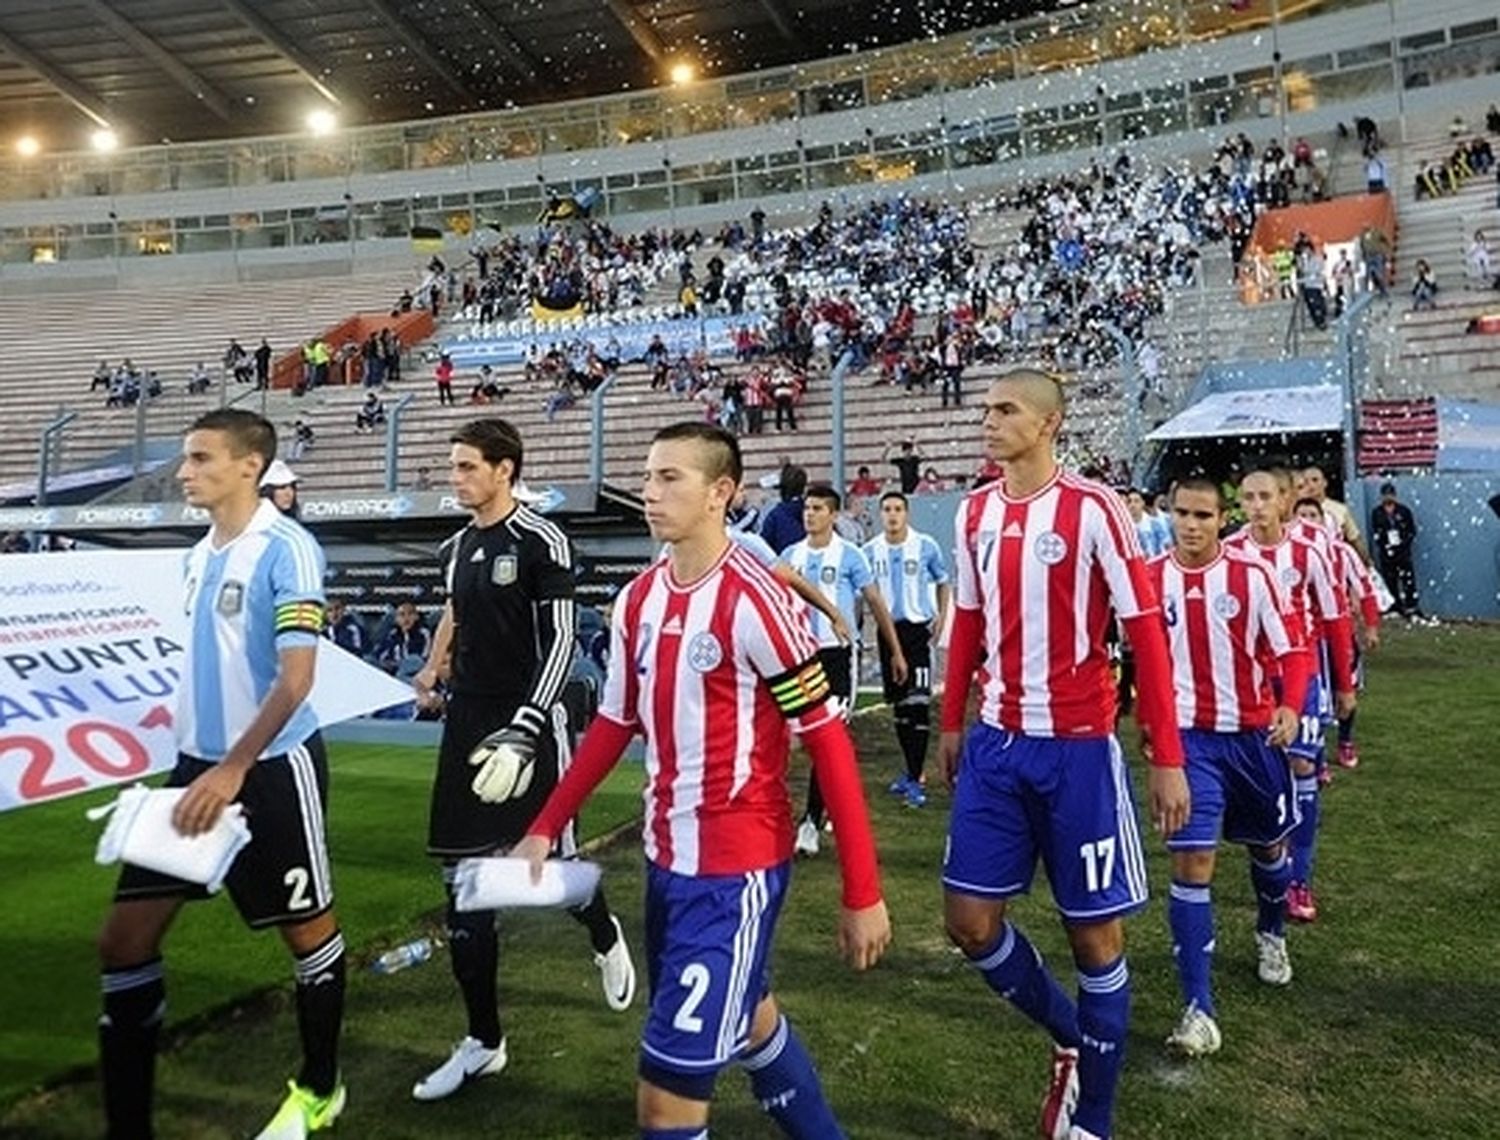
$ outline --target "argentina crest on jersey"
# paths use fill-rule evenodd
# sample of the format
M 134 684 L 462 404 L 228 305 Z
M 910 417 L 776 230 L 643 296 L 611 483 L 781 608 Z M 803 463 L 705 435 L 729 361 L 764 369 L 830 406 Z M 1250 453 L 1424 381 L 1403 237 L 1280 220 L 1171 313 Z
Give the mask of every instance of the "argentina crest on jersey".
M 227 580 L 221 585 L 215 604 L 217 612 L 223 617 L 233 617 L 239 614 L 243 608 L 245 587 L 243 583 L 233 580 Z
M 505 555 L 497 555 L 494 559 L 491 566 L 491 580 L 494 585 L 501 586 L 507 586 L 512 584 L 517 580 L 518 572 L 518 557 L 512 553 Z

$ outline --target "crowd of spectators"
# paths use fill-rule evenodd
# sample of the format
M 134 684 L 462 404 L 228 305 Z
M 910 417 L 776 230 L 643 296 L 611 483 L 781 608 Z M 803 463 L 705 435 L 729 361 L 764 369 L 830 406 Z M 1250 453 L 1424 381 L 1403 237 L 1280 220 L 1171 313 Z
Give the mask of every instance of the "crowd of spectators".
M 648 230 L 632 235 L 617 234 L 605 221 L 588 219 L 543 223 L 529 239 L 516 234 L 493 235 L 470 248 L 473 274 L 457 275 L 438 262 L 428 267 L 433 283 L 428 292 L 435 297 L 443 284 L 449 301 L 456 302 L 483 327 L 519 316 L 537 306 L 557 312 L 605 313 L 641 305 L 649 289 L 703 241 L 701 234 Z
M 91 380 L 90 394 L 103 387 L 105 394 L 104 407 L 109 408 L 134 407 L 144 399 L 149 401 L 161 396 L 165 390 L 157 370 L 141 369 L 129 358 L 125 358 L 119 365 L 112 367 L 102 359 L 94 372 Z
M 1481 135 L 1466 139 L 1453 140 L 1451 149 L 1442 154 L 1431 155 L 1421 163 L 1414 177 L 1414 195 L 1417 200 L 1443 197 L 1457 192 L 1472 179 L 1486 176 L 1497 167 L 1493 149 L 1489 141 Z

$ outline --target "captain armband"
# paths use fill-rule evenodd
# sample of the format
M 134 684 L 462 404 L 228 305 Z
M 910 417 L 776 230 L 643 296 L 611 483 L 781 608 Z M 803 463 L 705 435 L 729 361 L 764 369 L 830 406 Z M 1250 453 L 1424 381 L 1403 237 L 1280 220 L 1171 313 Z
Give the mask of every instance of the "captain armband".
M 788 718 L 798 717 L 826 702 L 832 692 L 822 661 L 815 658 L 767 681 L 769 689 L 780 711 Z
M 288 633 L 307 633 L 315 636 L 322 633 L 324 626 L 324 607 L 321 602 L 310 600 L 301 600 L 277 605 L 275 612 L 275 632 L 277 636 Z

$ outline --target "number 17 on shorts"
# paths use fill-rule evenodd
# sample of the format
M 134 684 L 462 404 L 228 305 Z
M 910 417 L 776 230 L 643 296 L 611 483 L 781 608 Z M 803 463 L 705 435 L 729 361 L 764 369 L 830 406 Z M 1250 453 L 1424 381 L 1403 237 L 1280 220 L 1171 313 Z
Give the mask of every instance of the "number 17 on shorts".
M 1038 858 L 1044 863 L 1058 910 L 1069 920 L 1100 920 L 1138 910 L 1147 900 L 1145 861 L 1126 766 L 1117 741 L 1111 737 L 1067 739 L 1030 737 L 981 724 L 972 729 L 967 739 L 954 800 L 943 880 L 949 890 L 979 897 L 1004 899 L 1029 892 Z

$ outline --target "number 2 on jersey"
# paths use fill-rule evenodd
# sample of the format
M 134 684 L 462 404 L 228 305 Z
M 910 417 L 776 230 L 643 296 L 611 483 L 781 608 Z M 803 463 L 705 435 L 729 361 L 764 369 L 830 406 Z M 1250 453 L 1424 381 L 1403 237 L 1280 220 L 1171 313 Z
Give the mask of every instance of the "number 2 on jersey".
M 1080 856 L 1084 864 L 1087 890 L 1091 893 L 1108 890 L 1111 884 L 1115 862 L 1116 838 L 1111 836 L 1080 845 Z

